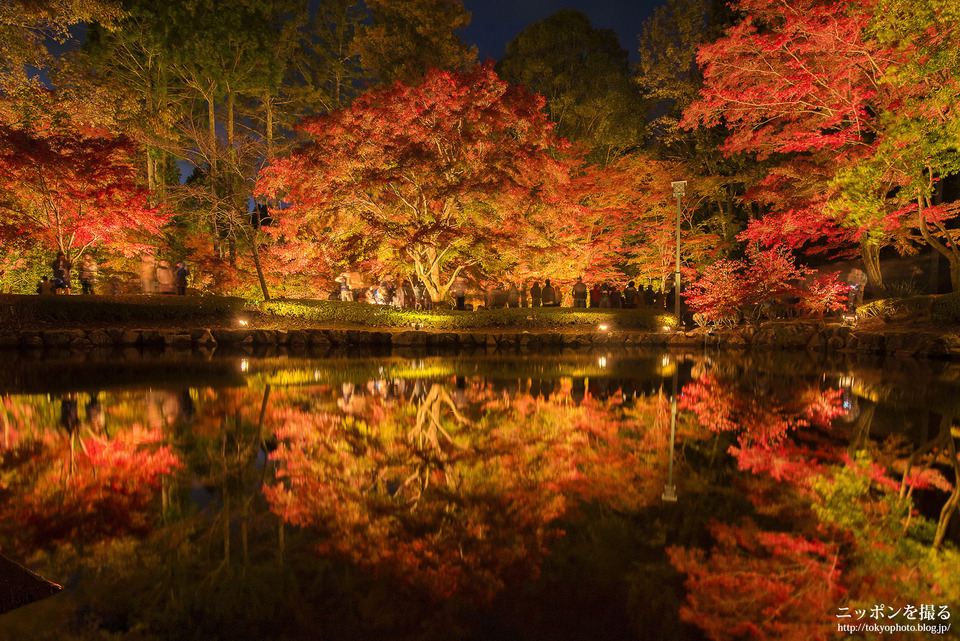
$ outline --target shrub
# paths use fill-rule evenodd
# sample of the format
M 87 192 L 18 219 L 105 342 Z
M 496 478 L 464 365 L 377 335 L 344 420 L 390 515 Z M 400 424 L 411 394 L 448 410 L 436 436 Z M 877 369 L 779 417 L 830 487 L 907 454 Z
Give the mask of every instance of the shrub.
M 708 323 L 721 323 L 732 317 L 739 320 L 739 311 L 743 304 L 746 296 L 743 283 L 738 273 L 743 264 L 738 261 L 720 260 L 705 269 L 701 277 L 688 288 L 684 298 L 695 314 Z
M 915 314 L 932 315 L 948 322 L 955 322 L 956 319 L 949 320 L 949 312 L 936 312 L 934 308 L 938 298 L 930 295 L 924 295 L 901 299 L 893 298 L 879 299 L 863 305 L 857 309 L 857 318 L 883 317 L 897 314 L 904 315 Z
M 953 292 L 953 293 L 942 295 L 934 299 L 931 305 L 930 311 L 933 319 L 939 322 L 950 324 L 955 324 L 960 322 L 960 292 Z
M 905 299 L 917 297 L 924 293 L 923 288 L 911 280 L 898 280 L 886 284 L 886 293 L 890 298 Z
M 234 297 L 206 296 L 153 296 L 133 295 L 111 296 L 72 296 L 2 295 L 0 299 L 0 323 L 10 325 L 49 323 L 65 326 L 91 324 L 150 324 L 157 321 L 193 324 L 232 322 L 242 311 L 260 313 L 276 317 L 302 320 L 307 323 L 320 325 L 341 323 L 371 327 L 390 327 L 399 328 L 417 326 L 429 329 L 450 330 L 539 327 L 556 328 L 608 325 L 612 328 L 653 330 L 676 325 L 674 317 L 658 309 L 625 310 L 621 309 L 529 308 L 466 311 L 444 309 L 421 311 L 362 303 L 306 299 L 256 302 Z

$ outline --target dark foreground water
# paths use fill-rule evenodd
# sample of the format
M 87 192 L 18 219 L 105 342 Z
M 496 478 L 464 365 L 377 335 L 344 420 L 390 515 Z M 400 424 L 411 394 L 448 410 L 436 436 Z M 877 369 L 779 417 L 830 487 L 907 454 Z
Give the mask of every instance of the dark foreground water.
M 857 360 L 857 356 L 607 353 L 588 355 L 290 358 L 57 355 L 7 356 L 0 377 L 0 552 L 65 587 L 57 596 L 0 615 L 0 639 L 466 639 L 704 639 L 957 638 L 960 596 L 959 516 L 955 516 L 960 367 L 939 362 Z

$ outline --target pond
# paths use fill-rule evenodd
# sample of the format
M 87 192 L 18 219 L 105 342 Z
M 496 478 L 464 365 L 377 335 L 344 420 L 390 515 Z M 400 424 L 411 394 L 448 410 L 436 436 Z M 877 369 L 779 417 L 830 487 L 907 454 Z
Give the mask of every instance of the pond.
M 353 357 L 332 353 L 309 358 L 252 355 L 56 354 L 9 355 L 0 377 L 0 552 L 63 587 L 57 595 L 0 615 L 0 639 L 814 639 L 877 629 L 889 638 L 917 638 L 918 631 L 948 638 L 960 607 L 960 517 L 955 514 L 960 366 L 942 361 L 874 360 L 851 355 L 722 353 L 697 351 L 571 354 Z

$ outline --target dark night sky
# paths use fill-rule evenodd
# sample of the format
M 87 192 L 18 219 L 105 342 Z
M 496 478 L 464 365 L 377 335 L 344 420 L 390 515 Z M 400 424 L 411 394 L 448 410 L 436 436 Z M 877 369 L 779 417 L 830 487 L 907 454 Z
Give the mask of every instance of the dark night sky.
M 645 19 L 651 15 L 656 7 L 665 4 L 667 0 L 463 0 L 464 8 L 472 14 L 471 24 L 458 34 L 462 39 L 478 47 L 480 61 L 490 58 L 496 60 L 503 56 L 506 44 L 530 24 L 543 19 L 564 8 L 579 10 L 589 17 L 594 27 L 614 29 L 618 33 L 621 46 L 630 53 L 631 60 L 635 59 L 637 38 Z

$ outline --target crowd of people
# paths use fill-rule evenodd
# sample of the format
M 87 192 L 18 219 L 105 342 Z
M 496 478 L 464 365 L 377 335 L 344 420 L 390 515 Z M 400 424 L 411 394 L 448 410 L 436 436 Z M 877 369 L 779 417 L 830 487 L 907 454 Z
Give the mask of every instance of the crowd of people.
M 346 272 L 336 279 L 339 285 L 339 300 L 347 302 L 356 301 L 402 308 L 429 309 L 433 307 L 433 302 L 427 288 L 419 281 L 413 281 L 400 277 L 396 279 L 391 276 L 385 276 L 380 282 L 368 287 L 364 287 L 360 276 L 355 272 Z
M 631 281 L 622 290 L 616 285 L 608 283 L 596 283 L 590 289 L 579 276 L 571 289 L 569 298 L 565 297 L 561 288 L 553 284 L 550 279 L 545 279 L 542 286 L 539 281 L 534 281 L 528 290 L 525 283 L 499 284 L 493 288 L 485 291 L 483 297 L 485 307 L 490 309 L 505 308 L 550 307 L 559 307 L 564 305 L 564 301 L 572 301 L 573 308 L 622 308 L 626 309 L 651 308 L 669 308 L 673 305 L 674 294 L 672 289 L 665 294 L 654 290 L 649 284 L 645 289 L 636 287 L 635 281 Z M 458 295 L 454 292 L 455 306 L 459 309 L 463 308 Z
M 673 290 L 662 293 L 649 286 L 637 288 L 633 280 L 622 288 L 610 283 L 596 283 L 590 289 L 579 276 L 566 297 L 561 287 L 545 279 L 542 285 L 536 279 L 528 288 L 526 283 L 511 282 L 498 284 L 485 290 L 471 288 L 464 277 L 456 277 L 451 285 L 449 306 L 459 310 L 540 307 L 560 307 L 571 300 L 574 308 L 673 308 Z M 420 280 L 386 276 L 370 287 L 358 272 L 345 272 L 336 278 L 340 291 L 330 296 L 346 302 L 353 301 L 411 309 L 432 309 L 435 304 L 427 287 Z M 157 260 L 153 254 L 145 254 L 141 259 L 140 276 L 142 293 L 185 294 L 190 272 L 184 261 L 178 261 L 172 268 L 168 260 Z M 37 294 L 70 294 L 73 263 L 60 251 L 51 263 L 52 276 L 43 276 L 37 285 Z M 99 275 L 98 265 L 90 253 L 81 254 L 77 272 L 83 294 L 94 294 Z M 468 293 L 472 302 L 467 303 Z
M 153 293 L 186 295 L 187 279 L 190 273 L 189 269 L 181 259 L 172 269 L 168 260 L 158 260 L 151 254 L 145 254 L 141 261 L 140 273 L 142 293 Z
M 142 258 L 140 274 L 143 293 L 157 293 L 185 295 L 190 272 L 184 261 L 178 261 L 173 269 L 167 260 L 156 262 L 154 257 L 149 254 Z M 71 294 L 73 262 L 65 256 L 64 251 L 59 251 L 50 265 L 52 272 L 51 276 L 44 275 L 37 284 L 36 290 L 37 294 Z M 89 254 L 85 253 L 81 255 L 77 272 L 82 294 L 91 295 L 95 293 L 95 287 L 99 278 L 99 269 L 95 259 Z
M 574 308 L 658 308 L 673 309 L 675 292 L 671 289 L 664 293 L 653 289 L 651 285 L 638 288 L 632 280 L 622 289 L 614 284 L 597 282 L 591 289 L 579 277 L 566 298 L 563 289 L 545 278 L 542 285 L 538 279 L 528 287 L 525 283 L 501 283 L 484 290 L 470 289 L 466 278 L 456 277 L 451 285 L 449 306 L 458 310 L 542 307 L 560 307 L 571 300 Z M 387 276 L 372 286 L 364 286 L 361 276 L 355 272 L 346 272 L 337 277 L 340 292 L 331 296 L 342 301 L 354 301 L 405 308 L 430 309 L 434 304 L 426 287 L 419 281 Z
M 73 263 L 60 250 L 50 265 L 53 276 L 44 275 L 38 283 L 36 290 L 38 294 L 71 294 Z M 99 276 L 98 265 L 90 254 L 82 254 L 78 269 L 78 276 L 83 294 L 93 294 Z

